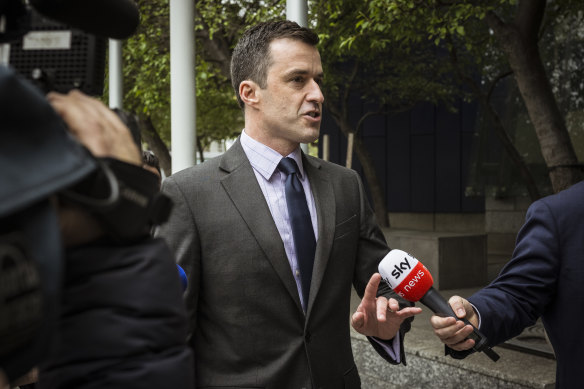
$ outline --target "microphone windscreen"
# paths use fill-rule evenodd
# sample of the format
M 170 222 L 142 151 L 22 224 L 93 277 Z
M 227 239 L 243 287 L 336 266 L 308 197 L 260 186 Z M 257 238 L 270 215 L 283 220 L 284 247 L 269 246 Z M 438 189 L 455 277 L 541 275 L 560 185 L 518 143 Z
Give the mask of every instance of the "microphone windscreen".
M 138 7 L 133 0 L 30 0 L 33 7 L 42 14 L 57 21 L 91 34 L 114 39 L 125 39 L 132 35 L 136 30 L 140 20 Z
M 420 300 L 433 285 L 433 279 L 427 268 L 419 261 L 414 257 L 404 251 L 394 249 L 387 254 L 379 264 L 378 269 L 382 277 L 389 286 L 399 295 L 409 301 L 416 302 Z

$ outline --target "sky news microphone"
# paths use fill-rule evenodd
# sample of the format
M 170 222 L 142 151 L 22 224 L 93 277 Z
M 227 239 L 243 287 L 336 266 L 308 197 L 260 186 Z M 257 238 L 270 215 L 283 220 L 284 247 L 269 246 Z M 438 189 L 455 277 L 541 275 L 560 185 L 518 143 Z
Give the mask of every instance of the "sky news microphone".
M 383 259 L 378 266 L 379 272 L 384 280 L 398 295 L 411 302 L 415 302 L 419 301 L 433 311 L 436 315 L 444 317 L 450 316 L 463 321 L 467 324 L 472 325 L 468 320 L 458 318 L 448 303 L 433 286 L 433 279 L 427 268 L 419 261 L 409 254 L 401 250 L 393 249 Z M 487 338 L 476 328 L 473 325 L 473 332 L 467 338 L 476 341 L 472 349 L 478 352 L 484 352 L 488 357 L 494 361 L 499 360 L 499 355 L 489 347 Z

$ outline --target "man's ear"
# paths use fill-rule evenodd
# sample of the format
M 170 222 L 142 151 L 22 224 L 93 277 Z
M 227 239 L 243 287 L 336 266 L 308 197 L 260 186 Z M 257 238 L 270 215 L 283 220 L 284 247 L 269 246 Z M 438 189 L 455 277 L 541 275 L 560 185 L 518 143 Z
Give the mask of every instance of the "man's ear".
M 239 94 L 241 99 L 245 105 L 254 106 L 258 104 L 259 100 L 259 85 L 253 81 L 249 80 L 245 80 L 240 83 L 239 88 Z

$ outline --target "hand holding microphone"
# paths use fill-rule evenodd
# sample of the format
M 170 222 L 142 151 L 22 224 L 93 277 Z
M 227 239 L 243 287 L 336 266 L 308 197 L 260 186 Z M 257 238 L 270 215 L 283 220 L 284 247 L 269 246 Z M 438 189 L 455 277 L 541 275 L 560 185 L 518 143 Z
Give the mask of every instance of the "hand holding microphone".
M 386 255 L 379 265 L 379 272 L 386 283 L 399 295 L 408 301 L 415 302 L 419 301 L 432 310 L 436 315 L 444 317 L 451 317 L 460 320 L 473 327 L 473 331 L 466 338 L 474 341 L 473 351 L 483 352 L 494 361 L 499 360 L 499 355 L 494 352 L 489 346 L 486 337 L 466 319 L 459 319 L 445 299 L 432 287 L 433 283 L 433 279 L 427 268 L 415 258 L 403 251 L 394 249 Z M 469 345 L 473 342 L 468 342 Z
M 452 309 L 457 315 L 460 320 L 456 320 L 450 316 L 445 317 L 436 315 L 431 317 L 430 322 L 437 337 L 450 348 L 457 351 L 465 351 L 473 348 L 475 342 L 468 337 L 478 325 L 479 320 L 478 315 L 474 310 L 471 304 L 465 299 L 459 296 L 454 295 L 448 301 Z M 469 321 L 472 326 L 467 325 L 463 318 Z

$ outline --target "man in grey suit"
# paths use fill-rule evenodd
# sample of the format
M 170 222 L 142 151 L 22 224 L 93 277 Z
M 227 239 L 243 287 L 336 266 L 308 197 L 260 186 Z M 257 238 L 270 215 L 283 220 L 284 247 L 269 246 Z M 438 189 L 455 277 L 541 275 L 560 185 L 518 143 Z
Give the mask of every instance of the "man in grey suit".
M 367 336 L 377 351 L 392 364 L 404 363 L 403 342 L 413 316 L 422 310 L 410 306 L 387 288 L 378 290 L 381 277 L 376 272 L 378 263 L 389 250 L 367 201 L 360 178 L 354 171 L 304 154 L 298 146 L 318 139 L 324 98 L 320 89 L 323 73 L 315 33 L 288 20 L 258 24 L 246 31 L 235 48 L 232 59 L 232 82 L 245 118 L 245 127 L 236 143 L 222 156 L 175 174 L 164 181 L 163 190 L 176 202 L 170 220 L 157 232 L 167 240 L 188 276 L 189 284 L 185 294 L 190 324 L 190 342 L 195 354 L 197 387 L 296 388 L 360 388 L 360 381 L 351 350 L 349 319 L 356 330 Z M 300 258 L 301 243 L 290 220 L 298 209 L 287 207 L 287 175 L 280 164 L 283 157 L 290 157 L 299 170 L 295 173 L 306 195 L 308 224 L 316 240 L 308 271 Z M 351 283 L 363 299 L 356 312 L 350 317 Z M 307 271 L 311 276 L 305 284 Z

